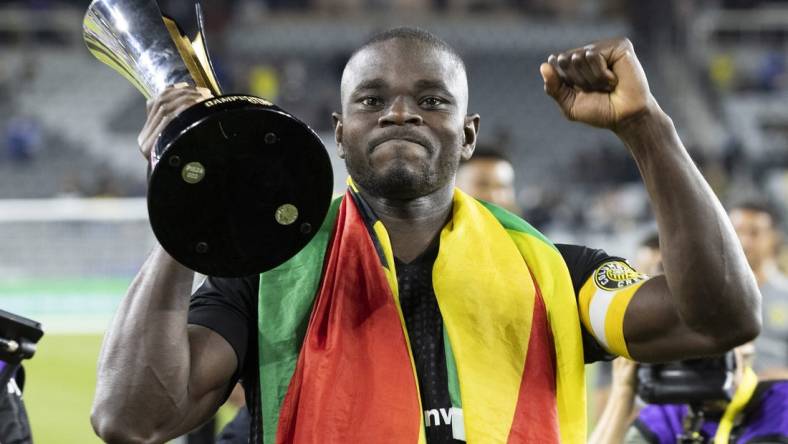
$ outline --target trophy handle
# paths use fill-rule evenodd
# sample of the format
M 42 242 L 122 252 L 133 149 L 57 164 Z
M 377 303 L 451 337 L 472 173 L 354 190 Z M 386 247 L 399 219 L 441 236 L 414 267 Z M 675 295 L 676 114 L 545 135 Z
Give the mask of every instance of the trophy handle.
M 189 39 L 174 20 L 167 16 L 162 15 L 162 19 L 176 48 L 185 64 L 196 86 L 203 87 L 209 89 L 215 97 L 222 94 L 221 93 L 212 68 L 204 42 L 204 38 L 202 34 L 202 26 L 194 41 L 190 41 Z M 195 3 L 196 6 L 199 12 L 199 3 Z
M 195 49 L 196 54 L 201 63 L 206 69 L 207 72 L 210 77 L 209 79 L 216 89 L 216 91 L 220 91 L 221 89 L 208 49 L 204 21 L 204 15 L 200 1 L 195 1 L 195 7 L 198 29 L 198 33 L 192 45 Z

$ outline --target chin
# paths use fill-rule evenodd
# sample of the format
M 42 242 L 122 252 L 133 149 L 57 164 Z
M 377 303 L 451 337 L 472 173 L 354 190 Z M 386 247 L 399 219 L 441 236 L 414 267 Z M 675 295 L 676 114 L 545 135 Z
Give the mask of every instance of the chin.
M 384 171 L 378 172 L 367 171 L 359 176 L 353 175 L 354 179 L 367 191 L 379 197 L 398 199 L 410 199 L 424 196 L 435 190 L 433 180 L 434 176 L 427 171 L 417 171 L 402 165 L 397 165 Z

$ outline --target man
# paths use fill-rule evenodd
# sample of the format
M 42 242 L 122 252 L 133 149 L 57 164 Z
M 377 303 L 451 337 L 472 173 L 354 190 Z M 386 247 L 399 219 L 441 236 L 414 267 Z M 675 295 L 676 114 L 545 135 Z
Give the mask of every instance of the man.
M 734 394 L 730 402 L 706 402 L 701 407 L 705 416 L 699 431 L 699 442 L 750 444 L 774 444 L 786 442 L 788 433 L 788 380 L 758 381 L 751 367 L 755 353 L 751 342 L 734 349 L 736 370 L 732 379 Z M 642 409 L 634 422 L 630 424 L 638 382 L 636 373 L 637 363 L 621 358 L 614 361 L 612 395 L 590 439 L 588 444 L 610 444 L 615 443 L 638 444 L 672 444 L 681 442 L 676 438 L 685 432 L 685 419 L 688 414 L 688 406 L 675 404 L 649 405 Z
M 515 171 L 510 161 L 503 155 L 495 150 L 487 149 L 481 149 L 477 147 L 474 151 L 472 158 L 461 163 L 457 172 L 456 186 L 475 198 L 487 201 L 503 208 L 515 214 L 521 214 L 516 202 L 515 182 Z
M 623 262 L 600 251 L 566 245 L 559 250 L 526 223 L 496 206 L 479 202 L 454 189 L 457 164 L 473 154 L 481 117 L 467 113 L 468 91 L 463 61 L 451 47 L 431 34 L 411 28 L 398 28 L 376 36 L 350 57 L 341 81 L 342 112 L 334 114 L 337 147 L 353 180 L 344 198 L 335 201 L 316 239 L 287 263 L 258 277 L 207 280 L 188 307 L 192 273 L 156 247 L 124 299 L 103 345 L 92 422 L 99 436 L 110 442 L 160 442 L 194 428 L 211 415 L 240 376 L 244 382 L 253 421 L 253 442 L 498 442 L 579 443 L 585 440 L 583 359 L 598 360 L 606 351 L 643 360 L 665 360 L 716 353 L 753 338 L 759 331 L 759 292 L 724 211 L 686 153 L 669 118 L 657 106 L 629 40 L 605 41 L 552 56 L 540 68 L 546 88 L 568 118 L 615 131 L 638 161 L 660 225 L 666 276 L 646 280 Z M 205 96 L 191 88 L 170 88 L 152 102 L 140 139 L 146 157 L 164 121 Z
M 755 200 L 746 200 L 733 205 L 728 213 L 742 245 L 746 258 L 755 276 L 762 295 L 763 318 L 763 330 L 755 342 L 757 358 L 753 367 L 763 379 L 788 378 L 788 279 L 777 269 L 776 256 L 781 241 L 780 218 L 777 211 L 766 203 Z

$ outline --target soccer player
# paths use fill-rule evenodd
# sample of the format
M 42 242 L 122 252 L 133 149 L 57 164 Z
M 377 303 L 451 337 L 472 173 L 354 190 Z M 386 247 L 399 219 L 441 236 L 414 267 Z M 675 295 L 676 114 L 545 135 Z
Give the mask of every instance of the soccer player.
M 651 95 L 645 75 L 628 40 L 606 40 L 553 55 L 539 67 L 545 88 L 567 118 L 615 132 L 639 165 L 659 225 L 665 275 L 647 280 L 620 259 L 580 245 L 557 247 L 524 221 L 498 207 L 475 200 L 454 188 L 459 161 L 473 156 L 481 116 L 468 112 L 468 86 L 463 61 L 453 48 L 431 34 L 412 28 L 397 28 L 374 37 L 350 56 L 341 80 L 341 111 L 334 114 L 336 143 L 352 179 L 345 197 L 335 201 L 315 240 L 285 264 L 261 275 L 235 279 L 208 278 L 190 301 L 192 273 L 157 246 L 146 261 L 120 306 L 102 349 L 92 423 L 98 434 L 108 442 L 161 442 L 192 429 L 211 415 L 240 377 L 247 392 L 253 442 L 342 443 L 474 442 L 585 443 L 584 363 L 615 354 L 650 362 L 718 353 L 756 337 L 760 327 L 760 294 L 726 214 L 683 147 L 672 122 Z M 201 90 L 171 87 L 152 102 L 140 139 L 146 157 L 158 132 L 174 114 L 205 97 Z

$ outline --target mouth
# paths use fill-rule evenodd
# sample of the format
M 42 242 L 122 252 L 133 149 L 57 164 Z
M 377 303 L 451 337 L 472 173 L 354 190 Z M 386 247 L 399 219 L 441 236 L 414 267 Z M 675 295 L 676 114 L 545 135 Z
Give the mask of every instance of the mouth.
M 400 143 L 405 142 L 409 144 L 417 144 L 428 152 L 431 152 L 430 143 L 423 138 L 410 135 L 397 135 L 393 136 L 382 137 L 375 139 L 370 142 L 368 151 L 370 154 L 384 145 L 391 142 L 395 143 L 400 142 Z

